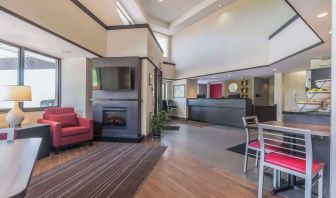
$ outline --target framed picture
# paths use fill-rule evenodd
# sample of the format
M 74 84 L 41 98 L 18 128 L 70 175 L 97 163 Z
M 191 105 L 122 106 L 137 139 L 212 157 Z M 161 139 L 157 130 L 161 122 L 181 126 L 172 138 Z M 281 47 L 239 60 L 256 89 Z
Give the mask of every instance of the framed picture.
M 173 88 L 173 97 L 176 98 L 184 98 L 185 96 L 185 85 L 174 85 Z
M 248 84 L 248 80 L 242 80 L 241 83 L 242 86 L 247 86 Z
M 241 91 L 243 93 L 248 93 L 248 88 L 242 88 Z

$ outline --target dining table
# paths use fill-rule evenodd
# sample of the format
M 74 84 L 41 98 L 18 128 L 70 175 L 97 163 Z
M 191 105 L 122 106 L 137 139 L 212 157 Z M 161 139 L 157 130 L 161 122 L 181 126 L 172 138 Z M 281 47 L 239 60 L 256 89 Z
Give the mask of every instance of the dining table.
M 8 141 L 0 144 L 0 197 L 24 197 L 26 193 L 33 170 L 38 154 L 42 138 L 30 138 L 28 139 L 20 139 Z

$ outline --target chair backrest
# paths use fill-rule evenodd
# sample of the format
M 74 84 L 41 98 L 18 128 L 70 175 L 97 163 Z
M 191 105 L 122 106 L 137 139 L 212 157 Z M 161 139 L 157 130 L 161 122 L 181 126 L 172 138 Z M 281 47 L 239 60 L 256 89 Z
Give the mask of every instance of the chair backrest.
M 264 156 L 267 151 L 265 148 L 265 145 L 275 147 L 281 149 L 278 151 L 272 151 L 272 153 L 276 153 L 284 156 L 291 157 L 298 159 L 305 160 L 306 162 L 306 174 L 311 174 L 312 170 L 313 155 L 312 152 L 312 143 L 310 130 L 294 128 L 264 124 L 258 124 L 258 130 L 259 138 L 261 146 L 261 160 L 264 161 Z
M 53 115 L 57 114 L 55 115 L 63 114 L 74 113 L 74 108 L 70 107 L 56 107 L 52 108 L 49 108 L 45 109 L 43 116 L 44 119 L 49 119 L 49 115 Z
M 243 123 L 245 129 L 246 135 L 246 139 L 247 137 L 246 142 L 248 143 L 252 140 L 254 140 L 258 138 L 258 132 L 257 127 L 259 123 L 258 118 L 257 116 L 248 116 L 246 117 L 242 117 Z M 248 128 L 246 127 L 249 125 L 255 125 L 256 129 L 257 130 L 251 130 Z
M 12 140 L 14 140 L 15 132 L 14 128 L 3 128 L 5 129 L 0 129 L 0 143 L 2 143 Z

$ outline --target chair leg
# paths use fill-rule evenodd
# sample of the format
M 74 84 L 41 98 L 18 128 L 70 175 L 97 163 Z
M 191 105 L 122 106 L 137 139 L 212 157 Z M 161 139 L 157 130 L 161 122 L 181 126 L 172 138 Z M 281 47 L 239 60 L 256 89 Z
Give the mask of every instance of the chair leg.
M 311 198 L 312 184 L 312 178 L 310 177 L 306 177 L 305 182 L 305 196 L 303 197 L 307 198 Z
M 274 189 L 278 187 L 277 183 L 278 171 L 275 169 L 273 169 L 273 187 Z
M 259 151 L 256 151 L 256 157 L 255 166 L 257 167 L 258 166 L 259 156 Z
M 318 198 L 323 198 L 323 170 L 324 169 L 320 170 L 319 174 L 318 185 Z
M 259 178 L 258 193 L 258 198 L 262 198 L 263 196 L 263 189 L 264 173 L 264 167 L 263 162 L 260 162 L 259 171 Z
M 59 148 L 55 148 L 55 154 L 59 154 L 60 153 L 60 149 Z
M 248 156 L 248 146 L 246 145 L 245 153 L 244 162 L 244 168 L 243 173 L 246 174 L 247 170 Z
M 277 171 L 277 187 L 280 188 L 281 186 L 281 171 Z

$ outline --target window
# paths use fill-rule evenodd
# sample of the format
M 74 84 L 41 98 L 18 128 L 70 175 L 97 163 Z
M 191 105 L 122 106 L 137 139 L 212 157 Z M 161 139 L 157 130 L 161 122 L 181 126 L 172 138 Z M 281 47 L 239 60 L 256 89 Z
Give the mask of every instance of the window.
M 58 106 L 58 88 L 59 76 L 59 59 L 50 57 L 27 49 L 23 47 L 15 46 L 11 44 L 6 44 L 0 41 L 0 85 L 24 85 L 31 86 L 32 94 L 32 101 L 28 101 L 20 104 L 22 108 L 40 108 Z M 0 109 L 8 109 L 14 107 L 12 102 L 0 102 Z
M 134 22 L 130 16 L 123 7 L 119 1 L 116 1 L 116 4 L 117 12 L 122 21 L 124 25 L 130 25 L 134 24 Z
M 15 47 L 2 43 L 0 43 L 0 85 L 16 85 L 18 84 L 18 80 L 19 58 L 19 48 Z M 14 104 L 11 102 L 4 102 L 0 101 L 0 108 L 5 109 L 11 108 Z
M 24 107 L 32 108 L 41 107 L 46 107 L 57 106 L 56 96 L 57 94 L 57 81 L 58 59 L 52 58 L 29 51 L 26 50 L 24 53 L 24 85 L 31 86 L 32 94 L 32 101 L 24 102 Z
M 168 56 L 168 37 L 169 36 L 158 33 L 154 33 L 155 36 L 159 44 L 163 51 L 163 55 L 166 59 Z

